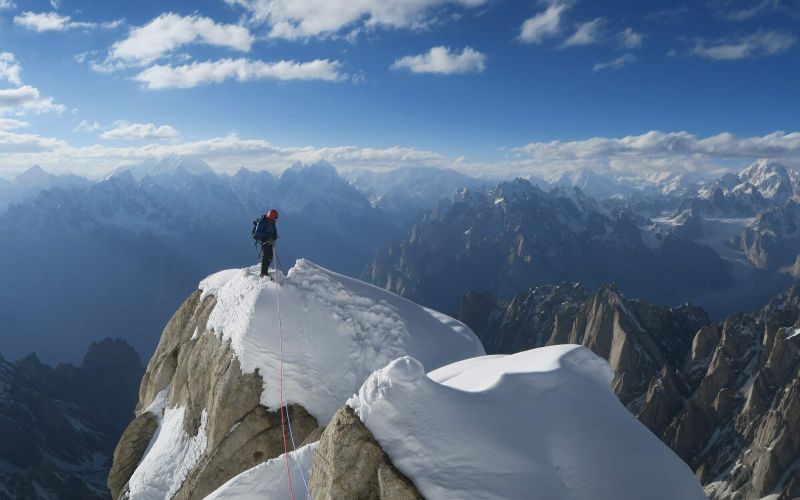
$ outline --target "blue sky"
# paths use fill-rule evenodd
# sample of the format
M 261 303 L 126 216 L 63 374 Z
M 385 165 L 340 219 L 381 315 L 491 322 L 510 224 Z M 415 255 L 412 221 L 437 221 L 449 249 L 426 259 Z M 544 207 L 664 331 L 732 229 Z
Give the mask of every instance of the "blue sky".
M 0 175 L 8 176 L 37 162 L 49 170 L 99 175 L 117 166 L 160 154 L 197 154 L 222 171 L 242 166 L 280 170 L 295 161 L 328 160 L 342 168 L 438 165 L 497 175 L 546 174 L 565 169 L 588 168 L 622 174 L 741 166 L 758 157 L 771 157 L 796 166 L 800 145 L 799 2 L 784 0 L 659 2 L 458 0 L 237 0 L 108 2 L 0 0 Z

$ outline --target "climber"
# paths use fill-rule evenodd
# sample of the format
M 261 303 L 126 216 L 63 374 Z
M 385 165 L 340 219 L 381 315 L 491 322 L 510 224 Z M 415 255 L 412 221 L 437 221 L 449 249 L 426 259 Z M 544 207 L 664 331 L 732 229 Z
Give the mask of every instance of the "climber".
M 274 244 L 278 237 L 276 226 L 276 221 L 278 218 L 278 211 L 272 208 L 269 212 L 253 221 L 254 226 L 252 232 L 253 237 L 261 247 L 261 270 L 260 277 L 268 276 L 268 269 L 272 261 L 274 253 Z

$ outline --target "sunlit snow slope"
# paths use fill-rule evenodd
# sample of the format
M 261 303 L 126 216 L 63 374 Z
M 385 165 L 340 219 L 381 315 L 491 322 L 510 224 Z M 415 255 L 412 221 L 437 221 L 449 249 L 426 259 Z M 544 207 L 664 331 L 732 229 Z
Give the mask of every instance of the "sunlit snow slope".
M 418 305 L 382 289 L 332 272 L 301 258 L 285 277 L 281 275 L 274 281 L 258 277 L 258 267 L 224 271 L 213 275 L 199 284 L 204 293 L 215 295 L 217 302 L 208 322 L 208 329 L 230 342 L 245 372 L 258 371 L 265 382 L 261 400 L 265 407 L 279 408 L 280 326 L 284 337 L 284 377 L 288 402 L 302 404 L 321 424 L 325 424 L 350 396 L 355 393 L 370 374 L 398 357 L 409 355 L 419 360 L 429 371 L 459 360 L 484 354 L 481 343 L 470 329 L 456 320 Z
M 612 376 L 608 363 L 580 345 L 562 345 L 536 349 L 508 356 L 490 356 L 466 360 L 426 374 L 421 364 L 409 357 L 400 358 L 372 375 L 349 403 L 398 468 L 409 477 L 427 499 L 469 499 L 626 500 L 706 499 L 691 470 L 623 407 L 609 386 Z

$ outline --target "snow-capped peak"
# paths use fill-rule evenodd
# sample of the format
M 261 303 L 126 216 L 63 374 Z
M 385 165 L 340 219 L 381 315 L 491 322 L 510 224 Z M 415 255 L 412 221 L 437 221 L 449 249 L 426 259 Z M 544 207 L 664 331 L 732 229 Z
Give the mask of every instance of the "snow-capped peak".
M 770 199 L 789 197 L 796 191 L 800 190 L 800 175 L 795 171 L 789 171 L 786 167 L 779 163 L 764 159 L 757 161 L 741 172 L 739 176 L 742 183 L 754 186 L 760 193 L 764 197 Z M 737 186 L 737 189 L 744 189 L 744 186 Z
M 34 165 L 18 175 L 14 179 L 14 183 L 20 186 L 30 188 L 42 188 L 49 187 L 52 183 L 55 176 L 47 172 L 38 165 Z
M 108 177 L 113 177 L 127 171 L 139 182 L 146 177 L 159 178 L 178 176 L 191 176 L 214 175 L 213 169 L 204 161 L 194 157 L 174 155 L 168 155 L 163 157 L 150 159 L 134 165 L 128 165 L 119 167 L 112 172 Z

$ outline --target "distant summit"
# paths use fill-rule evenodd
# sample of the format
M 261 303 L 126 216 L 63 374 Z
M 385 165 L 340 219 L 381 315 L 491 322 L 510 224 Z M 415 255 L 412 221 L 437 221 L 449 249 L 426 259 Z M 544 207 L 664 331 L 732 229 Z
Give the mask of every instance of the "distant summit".
M 170 155 L 159 158 L 149 159 L 137 164 L 118 167 L 106 177 L 113 177 L 127 171 L 138 181 L 142 181 L 145 177 L 157 178 L 181 176 L 191 176 L 214 175 L 214 170 L 204 161 L 198 158 L 189 156 Z

